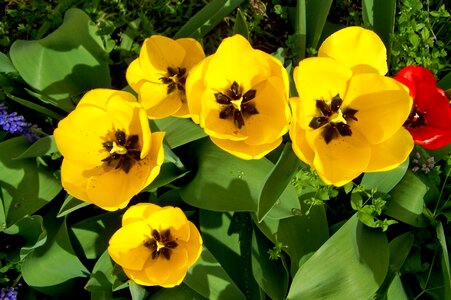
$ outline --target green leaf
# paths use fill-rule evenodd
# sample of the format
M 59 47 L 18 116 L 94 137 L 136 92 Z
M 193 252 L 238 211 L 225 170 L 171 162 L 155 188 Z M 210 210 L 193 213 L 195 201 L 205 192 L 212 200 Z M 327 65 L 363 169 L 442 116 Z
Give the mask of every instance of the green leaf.
M 270 259 L 268 251 L 274 247 L 259 230 L 255 230 L 252 239 L 252 270 L 256 280 L 260 286 L 271 299 L 285 299 L 288 289 L 288 285 L 289 275 L 287 270 L 282 262 L 282 258 L 275 260 Z
M 249 39 L 249 30 L 244 16 L 240 9 L 238 7 L 236 16 L 233 30 L 233 34 L 239 34 L 246 38 L 248 41 Z
M 251 255 L 252 249 L 251 245 L 252 227 L 252 222 L 248 213 L 241 212 L 229 213 L 220 213 L 201 210 L 199 220 L 203 241 L 205 246 L 217 260 L 228 275 L 239 288 L 242 293 L 239 299 L 244 298 L 243 295 L 249 298 L 253 295 L 259 294 L 259 287 L 253 276 L 252 271 Z
M 119 212 L 109 212 L 101 215 L 86 219 L 75 224 L 71 228 L 87 259 L 94 259 L 100 256 L 108 246 L 109 239 L 120 226 L 121 222 L 121 216 Z
M 66 198 L 59 211 L 57 217 L 58 218 L 65 216 L 74 211 L 92 204 L 87 202 L 79 200 L 79 199 L 72 197 L 74 196 L 67 195 Z
M 107 250 L 100 257 L 95 264 L 89 279 L 86 284 L 84 288 L 91 292 L 100 291 L 107 292 L 111 299 L 114 282 L 117 281 L 117 277 L 114 273 L 114 263 L 111 259 Z
M 58 149 L 55 143 L 53 136 L 47 136 L 39 139 L 35 142 L 28 148 L 22 153 L 15 157 L 13 158 L 16 159 L 34 158 L 36 157 L 48 155 L 58 152 Z
M 387 300 L 407 300 L 409 299 L 405 291 L 401 280 L 398 274 L 395 274 L 394 278 L 389 287 L 387 293 Z
M 184 283 L 199 294 L 208 299 L 246 299 L 241 291 L 233 282 L 216 259 L 205 246 L 198 260 L 189 270 L 184 280 Z
M 439 87 L 446 91 L 447 90 L 451 89 L 451 72 L 447 72 L 449 73 L 445 76 L 437 83 L 438 87 Z
M 144 287 L 137 284 L 131 280 L 129 282 L 129 288 L 132 298 L 132 300 L 142 300 L 147 299 L 148 294 L 149 294 Z
M 222 150 L 215 145 L 208 138 L 195 142 L 188 155 L 197 161 L 198 166 L 197 171 L 192 181 L 179 190 L 184 201 L 193 206 L 200 208 L 216 211 L 255 211 L 257 208 L 257 200 L 259 196 L 259 191 L 253 187 L 260 186 L 274 165 L 265 158 L 258 160 L 243 160 L 228 153 Z M 294 195 L 287 188 L 280 197 L 281 200 Z M 286 214 L 290 214 L 290 208 L 288 208 Z
M 0 74 L 6 74 L 17 73 L 17 71 L 11 61 L 7 55 L 1 52 L 0 53 Z
M 284 147 L 278 161 L 266 178 L 262 187 L 259 193 L 259 198 L 257 208 L 257 215 L 259 222 L 263 219 L 273 207 L 279 198 L 280 196 L 290 183 L 292 177 L 296 172 L 300 164 L 299 158 L 294 153 L 291 147 L 291 143 L 287 143 Z M 295 198 L 297 201 L 297 195 L 295 194 Z
M 205 36 L 209 32 L 217 25 L 236 8 L 245 1 L 243 0 L 214 0 L 210 2 L 196 14 L 188 20 L 182 28 L 175 34 L 174 38 L 176 39 L 186 37 L 190 37 L 195 39 L 199 39 Z
M 362 0 L 362 17 L 365 24 L 368 24 L 372 26 L 374 24 L 374 20 L 373 11 L 374 0 Z
M 354 215 L 304 263 L 295 275 L 287 299 L 349 299 L 350 294 L 355 299 L 370 299 L 380 286 L 383 270 L 388 267 L 388 244 L 385 236 L 382 232 L 367 228 L 360 224 Z
M 378 35 L 384 43 L 387 49 L 388 57 L 390 54 L 391 42 L 390 38 L 394 32 L 394 28 L 396 9 L 396 0 L 388 0 L 380 1 L 368 0 L 364 0 L 362 5 L 363 11 L 362 13 L 364 21 L 372 26 L 372 28 Z
M 203 297 L 184 284 L 182 283 L 181 285 L 173 287 L 174 288 L 165 289 L 161 289 L 150 298 L 153 300 L 165 300 L 169 299 L 174 300 L 207 300 L 208 298 Z M 229 298 L 223 298 L 219 297 L 216 299 L 220 299 L 225 300 Z
M 32 87 L 44 95 L 57 100 L 60 108 L 66 111 L 73 110 L 74 104 L 70 99 L 76 97 L 93 88 L 110 87 L 110 79 L 107 55 L 100 37 L 97 33 L 97 28 L 90 20 L 87 14 L 79 9 L 72 8 L 66 12 L 63 24 L 51 34 L 40 40 L 31 41 L 17 40 L 11 46 L 10 55 L 12 62 L 22 78 Z
M 389 243 L 390 255 L 390 270 L 393 272 L 399 272 L 407 257 L 413 245 L 414 241 L 414 236 L 411 232 L 407 232 L 395 238 Z
M 15 235 L 21 236 L 24 240 L 24 244 L 20 250 L 20 260 L 24 259 L 33 249 L 37 248 L 43 245 L 46 241 L 47 237 L 47 233 L 44 227 L 42 217 L 38 215 L 32 216 L 27 216 L 21 219 L 21 220 L 4 231 L 5 233 Z
M 189 119 L 172 117 L 162 118 L 164 119 L 153 120 L 153 121 L 159 131 L 165 131 L 165 140 L 169 145 L 173 149 L 180 146 L 199 139 L 206 136 L 206 135 L 201 127 L 193 122 Z
M 61 191 L 62 187 L 59 180 L 54 177 L 51 172 L 44 167 L 36 163 L 36 159 L 24 159 L 16 160 L 10 157 L 12 153 L 22 153 L 26 151 L 30 145 L 24 137 L 16 137 L 0 143 L 0 179 L 0 186 L 3 203 L 6 214 L 6 227 L 11 226 L 26 215 L 31 215 L 50 201 Z
M 402 180 L 398 184 L 390 193 L 391 197 L 388 201 L 387 209 L 383 213 L 405 223 L 418 227 L 422 227 L 426 224 L 422 215 L 424 204 L 424 197 L 427 191 L 426 185 L 412 172 L 408 170 Z
M 361 183 L 365 188 L 366 190 L 370 190 L 373 188 L 380 192 L 387 193 L 391 191 L 401 180 L 404 176 L 407 170 L 409 163 L 409 158 L 401 164 L 401 165 L 394 169 L 389 171 L 381 172 L 377 172 L 365 173 L 362 179 Z
M 436 227 L 436 230 L 437 238 L 440 244 L 442 250 L 441 255 L 441 265 L 443 277 L 444 287 L 444 299 L 450 299 L 451 297 L 451 272 L 449 260 L 449 255 L 447 247 L 447 241 L 442 223 L 440 221 Z
M 297 0 L 295 15 L 295 31 L 293 37 L 295 41 L 294 49 L 291 49 L 295 55 L 297 61 L 294 62 L 295 66 L 301 59 L 305 58 L 306 52 L 306 39 L 307 35 L 306 14 L 306 0 Z
M 328 17 L 332 2 L 332 0 L 316 0 L 314 1 L 306 1 L 305 7 L 306 11 L 305 17 L 306 19 L 306 46 L 317 49 L 323 30 L 327 17 Z
M 48 215 L 44 216 L 44 225 L 48 232 L 47 240 L 44 245 L 36 249 L 26 257 L 23 263 L 21 271 L 26 284 L 40 291 L 53 296 L 60 295 L 58 296 L 68 295 L 69 291 L 76 291 L 77 278 L 86 277 L 89 272 L 80 261 L 74 252 L 70 241 L 64 219 L 55 219 L 56 211 L 51 211 Z
M 28 100 L 15 96 L 9 93 L 5 93 L 10 99 L 26 107 L 36 111 L 36 112 L 44 114 L 57 120 L 59 120 L 63 119 L 63 116 L 45 107 Z

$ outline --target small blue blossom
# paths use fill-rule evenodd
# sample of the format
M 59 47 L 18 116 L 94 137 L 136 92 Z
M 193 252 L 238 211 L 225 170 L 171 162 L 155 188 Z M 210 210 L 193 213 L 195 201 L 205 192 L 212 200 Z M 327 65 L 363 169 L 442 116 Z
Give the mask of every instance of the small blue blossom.
M 11 287 L 7 288 L 2 288 L 0 291 L 0 300 L 15 300 L 17 299 L 18 291 L 18 287 Z
M 32 129 L 37 127 L 36 125 L 32 125 L 29 123 L 27 123 L 22 115 L 18 115 L 17 112 L 8 113 L 7 108 L 3 103 L 0 103 L 0 125 L 2 129 L 12 134 L 21 134 L 25 136 L 27 140 L 31 142 L 35 141 L 39 138 L 37 135 Z
M 428 158 L 422 157 L 420 153 L 416 152 L 414 156 L 415 157 L 412 161 L 412 165 L 413 165 L 411 169 L 414 173 L 417 173 L 420 169 L 423 173 L 427 174 L 431 172 L 434 169 L 435 165 L 435 160 L 433 156 L 432 156 Z

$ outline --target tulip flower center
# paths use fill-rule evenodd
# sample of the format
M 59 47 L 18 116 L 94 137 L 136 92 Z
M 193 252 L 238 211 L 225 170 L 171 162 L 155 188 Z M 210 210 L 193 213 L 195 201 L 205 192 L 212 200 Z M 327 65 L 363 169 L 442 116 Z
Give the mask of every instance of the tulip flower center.
M 172 253 L 172 249 L 175 249 L 178 245 L 178 244 L 171 235 L 170 229 L 165 230 L 160 233 L 158 230 L 153 229 L 151 233 L 151 238 L 145 242 L 144 241 L 144 246 L 151 250 L 151 255 L 152 259 L 156 259 L 161 256 L 168 260 L 169 260 Z
M 243 94 L 241 88 L 238 83 L 234 81 L 231 86 L 229 90 L 225 93 L 218 92 L 214 94 L 216 102 L 222 106 L 219 116 L 222 119 L 233 119 L 235 126 L 240 130 L 244 124 L 244 119 L 250 116 L 258 113 L 258 112 L 252 100 L 256 97 L 256 90 L 252 89 Z
M 348 123 L 352 120 L 357 121 L 355 115 L 357 112 L 357 110 L 349 108 L 341 108 L 343 101 L 338 94 L 332 98 L 332 99 L 329 105 L 323 100 L 316 100 L 316 106 L 320 112 L 320 116 L 314 118 L 310 121 L 309 126 L 310 128 L 315 129 L 323 128 L 322 135 L 327 145 L 331 140 L 340 136 L 351 136 L 352 132 L 350 127 Z
M 404 127 L 411 128 L 416 128 L 424 126 L 426 126 L 427 123 L 425 117 L 426 113 L 424 112 L 419 111 L 418 106 L 414 105 L 407 119 L 404 124 Z
M 109 151 L 109 156 L 101 161 L 105 162 L 107 166 L 112 166 L 116 169 L 122 169 L 126 173 L 128 173 L 135 161 L 140 161 L 139 139 L 138 135 L 130 135 L 127 137 L 125 133 L 121 130 L 117 130 L 115 133 L 114 139 L 103 143 L 102 144 L 105 150 Z
M 162 82 L 162 83 L 167 85 L 167 95 L 168 95 L 177 90 L 178 91 L 184 95 L 185 93 L 186 72 L 186 68 L 179 68 L 181 67 L 176 68 L 168 67 L 166 76 L 159 78 Z

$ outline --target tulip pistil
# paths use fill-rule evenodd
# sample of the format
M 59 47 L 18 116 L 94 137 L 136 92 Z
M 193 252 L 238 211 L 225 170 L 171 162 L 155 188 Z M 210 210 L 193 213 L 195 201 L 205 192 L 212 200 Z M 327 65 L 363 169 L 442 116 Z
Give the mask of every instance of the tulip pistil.
M 114 139 L 106 142 L 102 143 L 103 147 L 109 152 L 109 156 L 101 161 L 106 163 L 106 165 L 109 166 L 113 165 L 115 169 L 122 169 L 126 173 L 128 173 L 132 166 L 134 162 L 140 160 L 139 139 L 138 135 L 130 135 L 127 137 L 124 131 L 118 129 L 115 133 Z
M 224 119 L 233 118 L 235 126 L 240 130 L 244 124 L 244 118 L 252 115 L 259 114 L 253 102 L 250 101 L 256 97 L 256 90 L 252 89 L 243 94 L 241 88 L 235 80 L 231 86 L 229 90 L 225 93 L 218 92 L 214 94 L 216 101 L 219 104 L 223 106 L 219 114 L 220 119 Z
M 179 68 L 181 67 L 176 68 L 168 67 L 166 76 L 164 77 L 159 78 L 162 82 L 162 83 L 167 85 L 167 96 L 176 90 L 182 93 L 182 94 L 186 94 L 185 93 L 186 71 L 186 68 Z
M 351 136 L 352 132 L 350 127 L 348 123 L 352 120 L 357 121 L 355 115 L 357 112 L 357 110 L 349 108 L 342 109 L 341 106 L 343 101 L 338 94 L 332 98 L 332 99 L 329 105 L 323 100 L 316 100 L 316 106 L 319 110 L 321 115 L 312 119 L 309 124 L 309 127 L 313 129 L 324 128 L 322 133 L 324 139 L 327 144 L 333 139 L 339 136 Z
M 425 116 L 427 114 L 424 112 L 419 111 L 418 106 L 414 105 L 408 117 L 403 126 L 409 128 L 416 128 L 424 126 L 428 125 L 427 124 Z
M 152 259 L 157 259 L 161 255 L 167 260 L 169 260 L 172 253 L 172 249 L 174 249 L 179 245 L 173 238 L 170 233 L 170 229 L 165 230 L 160 233 L 158 230 L 153 229 L 151 233 L 152 238 L 144 242 L 144 246 L 148 248 L 152 251 Z

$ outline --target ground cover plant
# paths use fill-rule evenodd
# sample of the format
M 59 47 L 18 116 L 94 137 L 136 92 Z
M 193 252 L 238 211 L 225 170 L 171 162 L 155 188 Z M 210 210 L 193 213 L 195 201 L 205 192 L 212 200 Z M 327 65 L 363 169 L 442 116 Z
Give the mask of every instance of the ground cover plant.
M 280 1 L 213 0 L 11 1 L 0 2 L 0 138 L 0 299 L 350 299 L 451 299 L 451 272 L 449 263 L 451 142 L 450 69 L 449 53 L 451 37 L 449 4 L 442 0 Z

